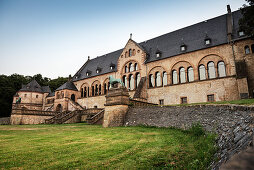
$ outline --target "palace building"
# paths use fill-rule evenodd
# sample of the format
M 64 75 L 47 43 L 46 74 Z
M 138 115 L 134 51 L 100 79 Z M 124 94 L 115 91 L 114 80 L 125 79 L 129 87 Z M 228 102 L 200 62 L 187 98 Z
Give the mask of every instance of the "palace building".
M 140 43 L 135 42 L 131 37 L 122 49 L 109 53 L 93 59 L 88 59 L 84 64 L 71 79 L 52 93 L 48 87 L 40 87 L 37 82 L 32 82 L 18 91 L 14 98 L 14 103 L 20 96 L 22 107 L 28 108 L 32 107 L 36 109 L 58 111 L 71 111 L 76 109 L 93 108 L 103 108 L 106 101 L 105 96 L 109 89 L 109 76 L 111 75 L 115 78 L 121 79 L 127 89 L 131 98 L 135 100 L 163 105 L 206 102 L 235 100 L 253 97 L 254 87 L 254 41 L 249 37 L 245 35 L 243 31 L 239 30 L 238 22 L 242 15 L 240 10 L 232 12 L 229 5 L 226 14 L 168 33 Z

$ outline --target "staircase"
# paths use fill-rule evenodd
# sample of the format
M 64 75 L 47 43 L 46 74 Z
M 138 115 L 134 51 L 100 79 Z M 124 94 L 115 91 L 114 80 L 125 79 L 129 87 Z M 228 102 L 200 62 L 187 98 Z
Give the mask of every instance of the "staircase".
M 53 104 L 45 111 L 52 111 L 54 106 L 54 104 Z
M 81 110 L 85 110 L 85 108 L 83 107 L 78 103 L 74 101 L 69 98 L 69 102 L 73 105 L 74 105 L 76 109 Z
M 103 119 L 104 115 L 104 109 L 102 110 L 93 116 L 89 118 L 86 119 L 88 124 L 102 124 Z
M 60 124 L 64 123 L 74 117 L 77 116 L 77 119 L 80 119 L 80 115 L 78 110 L 74 110 L 76 111 L 66 112 L 62 112 L 57 114 L 53 117 L 49 119 L 46 119 L 45 122 L 47 124 Z M 78 120 L 74 122 L 72 123 L 78 122 Z

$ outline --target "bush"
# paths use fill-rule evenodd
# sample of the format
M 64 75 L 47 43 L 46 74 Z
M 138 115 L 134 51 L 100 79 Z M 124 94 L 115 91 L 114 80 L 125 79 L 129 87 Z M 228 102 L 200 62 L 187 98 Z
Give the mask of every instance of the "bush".
M 198 121 L 197 123 L 193 123 L 190 129 L 189 128 L 189 132 L 193 135 L 197 137 L 204 136 L 205 135 L 205 131 L 202 126 Z

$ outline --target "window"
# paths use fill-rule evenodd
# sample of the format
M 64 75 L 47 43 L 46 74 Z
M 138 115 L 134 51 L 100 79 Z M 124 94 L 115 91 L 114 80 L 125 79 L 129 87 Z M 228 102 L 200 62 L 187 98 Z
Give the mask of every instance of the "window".
M 180 48 L 181 52 L 182 52 L 186 51 L 187 47 L 186 45 L 182 45 Z
M 90 95 L 89 87 L 87 87 L 87 97 L 91 96 Z
M 85 97 L 84 96 L 83 88 L 81 88 L 81 98 Z
M 132 51 L 133 50 L 129 49 L 129 57 L 133 56 L 132 55 Z
M 161 57 L 161 53 L 159 52 L 157 52 L 156 55 L 157 58 Z
M 220 61 L 218 64 L 218 76 L 221 77 L 225 77 L 226 76 L 226 72 L 225 65 L 223 61 Z
M 84 90 L 84 95 L 82 96 L 87 97 L 87 87 L 85 87 Z
M 129 57 L 128 56 L 128 52 L 126 50 L 125 54 L 125 58 Z
M 205 45 L 210 45 L 211 43 L 211 39 L 205 39 Z
M 152 74 L 150 74 L 149 77 L 149 87 L 154 87 L 154 79 Z
M 214 94 L 210 94 L 212 95 L 207 95 L 207 101 L 210 102 L 214 102 L 215 101 L 214 98 Z
M 254 44 L 252 44 L 251 47 L 252 53 L 254 53 Z
M 135 72 L 136 71 L 138 70 L 138 65 L 139 64 L 135 63 L 134 68 Z
M 250 49 L 248 45 L 246 45 L 244 49 L 245 49 L 245 54 L 250 54 Z
M 94 96 L 94 91 L 95 93 L 94 89 L 95 91 L 94 86 L 92 86 L 92 96 Z
M 214 62 L 209 62 L 208 65 L 208 75 L 209 79 L 217 78 L 216 77 Z
M 110 65 L 110 69 L 113 70 L 115 68 L 115 64 L 111 63 Z
M 134 89 L 134 78 L 132 74 L 129 76 L 129 89 L 132 90 Z
M 95 90 L 95 94 L 97 97 L 98 93 L 98 85 L 96 83 Z
M 99 95 L 101 95 L 101 85 L 99 85 Z
M 139 84 L 140 80 L 140 73 L 138 73 L 136 74 L 136 78 L 135 83 L 136 81 L 135 87 L 137 88 Z
M 181 97 L 181 104 L 187 104 L 187 97 Z
M 188 73 L 188 82 L 193 82 L 194 80 L 194 72 L 192 67 L 190 67 L 186 70 L 188 71 L 187 75 Z
M 132 63 L 129 63 L 129 70 L 130 72 L 134 71 L 134 67 Z
M 244 31 L 239 31 L 238 34 L 239 38 L 240 37 L 245 35 Z
M 100 69 L 97 69 L 96 72 L 97 74 L 100 73 Z
M 127 77 L 125 76 L 123 76 L 123 83 L 127 89 Z
M 179 70 L 180 72 L 180 83 L 185 83 L 186 81 L 185 70 L 182 66 Z
M 164 99 L 160 99 L 159 101 L 159 105 L 164 105 Z
M 108 84 L 104 83 L 104 94 L 108 93 L 107 92 L 107 85 Z
M 163 72 L 163 86 L 167 85 L 167 73 L 165 72 Z
M 128 73 L 128 68 L 129 67 L 125 66 L 125 73 Z
M 173 70 L 172 75 L 173 79 L 171 80 L 173 80 L 173 84 L 178 84 L 178 82 L 177 71 L 175 70 Z
M 206 70 L 204 65 L 200 65 L 199 68 L 199 79 L 201 80 L 205 80 L 206 78 Z
M 155 75 L 155 86 L 157 87 L 161 86 L 161 77 L 160 72 L 156 72 Z

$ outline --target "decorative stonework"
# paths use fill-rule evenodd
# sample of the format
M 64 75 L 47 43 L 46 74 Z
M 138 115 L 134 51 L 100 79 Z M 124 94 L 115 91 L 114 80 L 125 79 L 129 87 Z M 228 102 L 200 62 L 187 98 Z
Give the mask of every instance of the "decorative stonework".
M 115 88 L 111 88 L 106 96 L 105 112 L 104 114 L 103 127 L 110 127 L 123 126 L 124 122 L 125 114 L 127 113 L 128 109 L 129 99 L 129 95 L 127 90 L 125 87 L 121 87 L 117 88 L 113 87 Z

